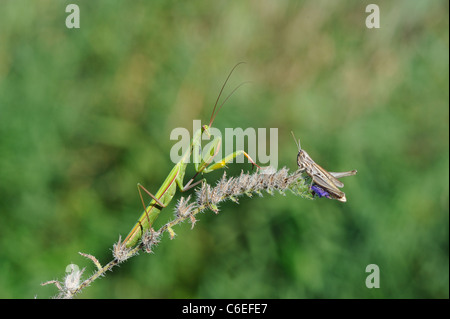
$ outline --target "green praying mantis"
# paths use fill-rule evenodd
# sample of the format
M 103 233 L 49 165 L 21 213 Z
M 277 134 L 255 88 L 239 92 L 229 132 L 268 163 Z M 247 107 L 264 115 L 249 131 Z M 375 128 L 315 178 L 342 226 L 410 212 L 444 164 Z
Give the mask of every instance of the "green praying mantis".
M 239 150 L 230 154 L 214 164 L 210 164 L 219 151 L 221 146 L 221 138 L 217 137 L 209 144 L 209 148 L 201 153 L 201 145 L 202 135 L 205 134 L 209 138 L 211 137 L 210 130 L 217 114 L 228 99 L 243 83 L 234 89 L 217 109 L 218 103 L 223 90 L 235 68 L 244 62 L 242 62 L 235 65 L 230 72 L 223 85 L 220 91 L 212 112 L 209 124 L 203 126 L 195 132 L 191 140 L 189 149 L 183 155 L 179 162 L 174 166 L 161 186 L 155 195 L 151 193 L 140 184 L 137 185 L 140 197 L 144 210 L 137 222 L 123 242 L 126 248 L 134 247 L 139 241 L 146 231 L 150 229 L 163 208 L 167 207 L 175 195 L 178 186 L 181 192 L 186 191 L 194 187 L 203 181 L 203 179 L 196 182 L 193 181 L 200 173 L 205 174 L 224 167 L 229 162 L 240 155 L 244 155 L 252 165 L 252 169 L 255 166 L 259 167 L 245 151 Z M 194 157 L 194 166 L 196 173 L 184 186 L 184 178 L 187 165 L 192 154 Z M 142 195 L 141 190 L 145 191 L 152 199 L 148 206 L 145 205 Z

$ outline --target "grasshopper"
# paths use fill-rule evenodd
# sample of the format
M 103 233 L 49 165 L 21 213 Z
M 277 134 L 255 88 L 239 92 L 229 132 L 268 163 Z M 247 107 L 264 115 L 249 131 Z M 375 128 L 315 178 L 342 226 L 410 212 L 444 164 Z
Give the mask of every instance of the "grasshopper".
M 123 242 L 126 248 L 134 247 L 138 242 L 147 230 L 151 229 L 152 225 L 159 215 L 160 211 L 170 203 L 176 193 L 177 185 L 182 193 L 194 187 L 203 181 L 203 179 L 196 182 L 193 181 L 200 173 L 204 174 L 225 167 L 227 163 L 242 154 L 247 157 L 253 168 L 255 166 L 259 167 L 245 151 L 239 150 L 228 155 L 215 164 L 211 165 L 210 164 L 219 151 L 221 144 L 221 138 L 217 137 L 209 144 L 209 148 L 204 151 L 204 158 L 201 153 L 201 145 L 202 133 L 211 138 L 210 130 L 217 114 L 228 99 L 242 84 L 235 88 L 217 108 L 218 102 L 225 86 L 234 70 L 242 62 L 235 65 L 224 82 L 214 106 L 209 124 L 203 126 L 195 132 L 191 140 L 189 149 L 183 155 L 179 162 L 174 166 L 161 186 L 155 195 L 151 193 L 140 184 L 137 185 L 140 197 L 144 210 L 137 222 Z M 184 185 L 184 177 L 187 165 L 192 154 L 195 158 L 194 161 L 195 175 Z M 148 206 L 144 205 L 141 189 L 147 193 L 152 199 Z
M 297 141 L 293 132 L 291 132 L 298 148 L 297 163 L 300 171 L 305 171 L 312 179 L 310 188 L 320 197 L 332 198 L 342 202 L 346 202 L 345 193 L 340 190 L 344 185 L 338 178 L 355 175 L 358 170 L 354 170 L 345 172 L 329 172 L 316 163 L 312 159 L 307 152 L 300 148 L 300 140 Z

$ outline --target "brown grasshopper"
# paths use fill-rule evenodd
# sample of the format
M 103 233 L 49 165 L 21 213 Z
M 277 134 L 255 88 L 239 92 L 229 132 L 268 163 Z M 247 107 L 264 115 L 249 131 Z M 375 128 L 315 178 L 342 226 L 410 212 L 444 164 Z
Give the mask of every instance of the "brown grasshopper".
M 342 202 L 346 202 L 345 193 L 340 190 L 344 185 L 338 178 L 355 175 L 358 170 L 354 170 L 345 172 L 329 172 L 316 163 L 312 159 L 307 152 L 301 149 L 300 140 L 297 141 L 293 132 L 291 132 L 298 147 L 297 163 L 300 171 L 305 171 L 312 179 L 312 180 L 310 189 L 320 197 L 332 198 Z

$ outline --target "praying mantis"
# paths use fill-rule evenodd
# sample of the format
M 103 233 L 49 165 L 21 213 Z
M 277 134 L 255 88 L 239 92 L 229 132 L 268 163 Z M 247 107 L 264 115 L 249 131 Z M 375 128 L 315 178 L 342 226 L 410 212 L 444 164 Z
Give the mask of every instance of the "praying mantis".
M 244 155 L 252 165 L 252 169 L 255 166 L 259 167 L 245 151 L 239 150 L 226 156 L 214 164 L 210 165 L 213 159 L 220 150 L 221 142 L 221 137 L 214 138 L 209 147 L 205 152 L 201 152 L 201 146 L 202 134 L 206 134 L 209 139 L 211 137 L 210 130 L 217 114 L 228 99 L 243 83 L 237 87 L 229 94 L 218 108 L 217 107 L 222 92 L 235 68 L 244 62 L 240 62 L 233 67 L 225 81 L 219 93 L 212 112 L 209 124 L 203 126 L 195 132 L 191 140 L 189 149 L 183 155 L 179 162 L 174 166 L 161 186 L 155 195 L 151 193 L 140 184 L 137 184 L 139 194 L 144 210 L 142 214 L 135 225 L 122 243 L 127 248 L 134 247 L 139 241 L 146 231 L 150 229 L 163 208 L 167 207 L 173 198 L 178 187 L 181 192 L 186 191 L 194 187 L 204 180 L 193 182 L 200 173 L 205 174 L 224 167 L 229 162 L 240 155 Z M 194 166 L 196 173 L 184 186 L 184 178 L 187 165 L 192 154 L 194 157 Z M 149 205 L 145 206 L 141 191 L 142 190 L 147 193 L 152 199 Z M 205 154 L 203 158 L 202 154 Z

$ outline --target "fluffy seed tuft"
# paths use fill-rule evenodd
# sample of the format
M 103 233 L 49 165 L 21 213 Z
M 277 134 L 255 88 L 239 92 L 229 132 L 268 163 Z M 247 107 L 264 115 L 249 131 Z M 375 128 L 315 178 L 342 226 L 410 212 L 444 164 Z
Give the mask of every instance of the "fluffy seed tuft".
M 121 240 L 121 236 L 119 236 L 119 238 L 118 242 L 113 245 L 113 255 L 116 260 L 120 263 L 126 261 L 126 260 L 134 255 L 135 254 L 131 253 L 132 249 L 131 248 L 127 248 Z

